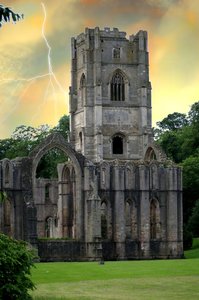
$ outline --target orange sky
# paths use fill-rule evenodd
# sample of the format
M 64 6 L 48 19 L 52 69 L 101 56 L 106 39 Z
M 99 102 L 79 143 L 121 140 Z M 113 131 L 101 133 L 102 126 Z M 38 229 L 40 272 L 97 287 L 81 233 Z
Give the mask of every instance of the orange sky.
M 11 7 L 14 11 L 25 14 L 24 20 L 15 24 L 4 24 L 0 31 L 0 139 L 10 136 L 16 127 L 23 124 L 34 126 L 45 124 L 56 125 L 62 115 L 68 113 L 68 90 L 70 83 L 70 38 L 84 31 L 84 27 L 117 27 L 122 31 L 126 31 L 128 35 L 135 33 L 141 29 L 147 30 L 149 35 L 150 77 L 152 84 L 153 124 L 175 111 L 187 113 L 192 103 L 199 101 L 199 61 L 198 57 L 199 51 L 199 0 L 193 0 L 98 0 L 46 0 L 40 1 L 18 0 L 2 1 L 1 4 Z M 48 58 L 49 49 L 42 34 L 43 25 L 45 36 L 51 49 L 50 54 L 52 69 L 49 69 Z M 46 20 L 45 16 L 43 6 L 46 11 Z

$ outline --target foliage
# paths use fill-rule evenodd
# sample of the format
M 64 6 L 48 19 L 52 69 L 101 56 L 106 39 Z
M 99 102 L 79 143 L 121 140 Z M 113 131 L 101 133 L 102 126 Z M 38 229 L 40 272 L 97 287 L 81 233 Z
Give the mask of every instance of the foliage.
M 5 191 L 0 190 L 0 203 L 2 203 L 6 201 L 7 197 L 7 195 Z
M 11 138 L 0 140 L 0 159 L 6 158 L 11 159 L 18 157 L 28 156 L 30 152 L 50 134 L 54 132 L 58 132 L 67 138 L 69 129 L 69 116 L 64 115 L 60 120 L 57 126 L 51 129 L 48 125 L 42 125 L 36 128 L 29 126 L 21 125 L 16 128 L 11 136 Z
M 3 22 L 10 22 L 11 19 L 14 23 L 15 23 L 24 17 L 23 13 L 22 15 L 21 15 L 17 13 L 14 13 L 9 7 L 5 7 L 2 5 L 0 5 L 0 27 L 2 26 Z
M 160 130 L 161 128 L 161 133 L 168 131 L 174 131 L 179 129 L 187 125 L 188 123 L 188 121 L 185 114 L 180 113 L 176 112 L 175 112 L 171 114 L 170 114 L 165 118 L 162 121 L 158 122 L 157 123 L 157 124 Z
M 58 132 L 62 134 L 64 138 L 68 139 L 69 127 L 69 116 L 65 115 L 61 117 L 59 121 L 57 126 L 55 127 L 54 127 L 53 131 Z
M 193 238 L 192 249 L 199 249 L 199 237 L 195 238 Z
M 42 125 L 36 128 L 29 126 L 22 125 L 17 127 L 12 134 L 10 139 L 0 140 L 0 159 L 6 158 L 13 159 L 17 157 L 21 157 L 28 156 L 31 151 L 49 135 L 52 133 L 56 132 L 60 133 L 66 140 L 68 138 L 69 128 L 69 116 L 64 115 L 60 119 L 57 126 L 51 128 L 47 125 Z M 56 167 L 58 163 L 65 162 L 67 159 L 66 155 L 60 150 L 55 148 L 50 151 L 45 155 L 42 158 L 38 166 L 37 177 L 52 178 L 57 178 L 57 172 Z
M 191 249 L 192 245 L 193 237 L 191 230 L 190 232 L 189 230 L 186 225 L 185 227 L 184 225 L 183 232 L 183 244 L 184 250 L 188 250 Z
M 169 115 L 160 122 L 157 123 L 158 126 L 155 130 L 157 141 L 164 150 L 168 157 L 172 159 L 175 163 L 180 164 L 183 168 L 183 200 L 184 224 L 187 225 L 189 219 L 192 213 L 192 210 L 199 195 L 199 102 L 197 102 L 192 105 L 190 110 L 187 116 L 183 114 L 178 113 L 174 113 Z
M 194 207 L 193 207 L 191 216 L 190 217 L 188 222 L 188 226 L 191 232 L 193 233 L 194 237 L 198 237 L 199 235 L 199 200 L 197 200 Z
M 49 178 L 54 179 L 52 178 L 57 178 L 57 164 L 60 163 L 66 162 L 67 160 L 66 154 L 56 148 L 53 148 L 44 155 L 41 159 L 39 163 L 37 168 L 37 172 L 36 177 L 39 178 L 39 177 L 44 178 Z
M 1 252 L 0 259 L 0 299 L 21 299 L 25 300 L 28 299 L 32 299 L 27 290 L 34 290 L 34 285 L 30 277 L 30 271 L 33 264 L 33 255 L 31 251 L 27 249 L 25 242 L 19 241 L 12 239 L 5 235 L 0 234 L 0 254 Z
M 193 242 L 192 245 L 191 250 L 186 251 L 184 252 L 185 254 L 185 258 L 199 258 L 199 238 L 193 238 Z

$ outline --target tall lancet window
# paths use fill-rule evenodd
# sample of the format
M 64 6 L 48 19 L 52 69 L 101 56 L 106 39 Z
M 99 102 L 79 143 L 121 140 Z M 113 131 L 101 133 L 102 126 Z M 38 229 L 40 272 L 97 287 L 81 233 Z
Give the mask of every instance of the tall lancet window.
M 124 101 L 125 99 L 125 84 L 124 79 L 121 73 L 120 72 L 116 72 L 113 76 L 111 82 L 111 100 L 114 101 Z
M 80 98 L 81 96 L 80 104 L 81 108 L 83 106 L 85 101 L 86 95 L 86 79 L 85 74 L 82 74 L 80 81 Z

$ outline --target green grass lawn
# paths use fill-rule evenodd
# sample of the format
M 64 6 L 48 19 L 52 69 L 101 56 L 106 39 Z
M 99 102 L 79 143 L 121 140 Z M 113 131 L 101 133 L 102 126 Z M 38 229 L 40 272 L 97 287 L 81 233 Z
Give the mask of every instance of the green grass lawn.
M 87 300 L 101 300 L 110 299 L 114 300 L 131 299 L 147 300 L 164 299 L 174 299 L 188 300 L 199 299 L 199 259 L 183 259 L 181 260 L 164 260 L 142 261 L 135 261 L 107 262 L 103 265 L 99 265 L 97 262 L 71 263 L 42 263 L 36 264 L 36 268 L 32 272 L 33 280 L 37 288 L 32 294 L 35 299 L 65 299 L 78 300 L 82 299 Z

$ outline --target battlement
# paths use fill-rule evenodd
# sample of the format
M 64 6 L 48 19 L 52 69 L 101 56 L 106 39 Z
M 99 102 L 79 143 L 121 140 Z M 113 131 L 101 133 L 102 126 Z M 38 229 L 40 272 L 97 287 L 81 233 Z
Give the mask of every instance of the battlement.
M 118 28 L 113 28 L 113 30 L 112 30 L 108 27 L 106 27 L 102 30 L 99 29 L 99 27 L 95 27 L 94 29 L 88 28 L 85 29 L 85 33 L 80 33 L 82 34 L 78 35 L 76 39 L 77 43 L 80 43 L 86 39 L 86 36 L 95 37 L 93 36 L 98 36 L 102 38 L 115 38 L 126 39 L 126 32 L 121 31 L 120 32 Z
M 104 27 L 104 29 L 102 30 L 98 27 L 94 27 L 96 28 L 85 28 L 85 32 L 78 35 L 77 38 L 73 38 L 71 39 L 77 43 L 75 44 L 80 44 L 86 42 L 86 40 L 88 44 L 89 40 L 96 39 L 100 40 L 107 39 L 109 40 L 114 39 L 112 40 L 116 39 L 121 41 L 138 42 L 140 41 L 138 40 L 145 40 L 145 46 L 147 43 L 147 32 L 143 30 L 141 30 L 136 33 L 129 36 L 129 38 L 126 37 L 127 33 L 123 31 L 119 31 L 119 29 L 117 28 L 110 29 L 109 27 Z

